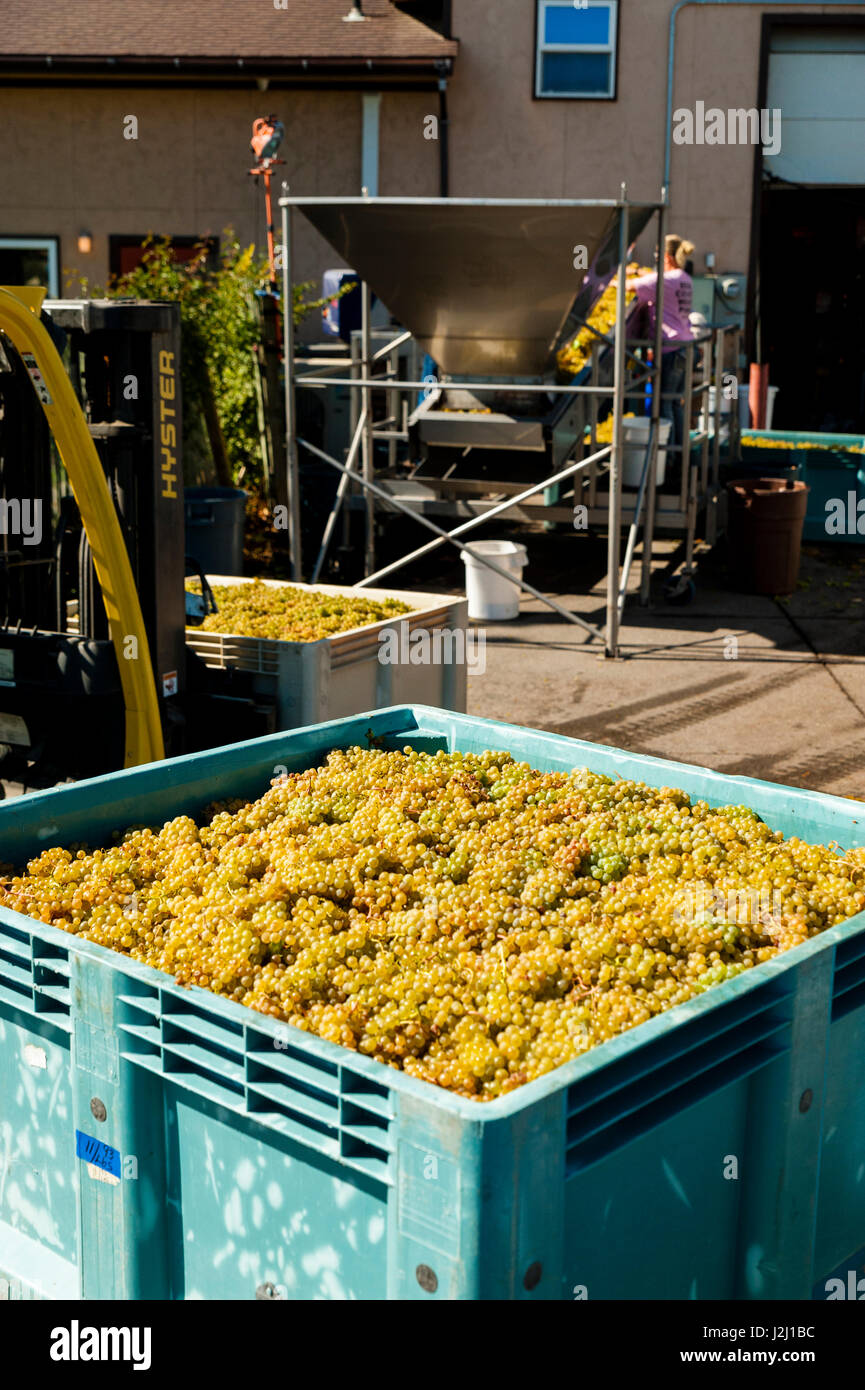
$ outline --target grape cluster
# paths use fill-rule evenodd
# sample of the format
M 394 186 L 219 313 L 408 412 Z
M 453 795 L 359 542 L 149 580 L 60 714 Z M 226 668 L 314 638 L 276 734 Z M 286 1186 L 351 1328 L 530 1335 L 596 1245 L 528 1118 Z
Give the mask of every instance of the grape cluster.
M 614 415 L 611 413 L 607 418 L 596 427 L 595 436 L 596 444 L 612 444 L 614 431 Z M 625 419 L 631 419 L 635 418 L 634 412 L 626 412 L 622 418 Z M 590 438 L 590 430 L 587 426 L 585 436 L 587 443 Z
M 331 593 L 307 590 L 291 585 L 267 585 L 260 580 L 229 586 L 212 586 L 218 612 L 208 615 L 196 630 L 241 636 L 293 641 L 313 641 L 412 611 L 409 606 L 397 599 L 375 600 L 361 593 Z M 200 586 L 196 580 L 186 585 L 188 592 L 200 592 Z
M 557 355 L 557 365 L 563 373 L 575 376 L 579 374 L 591 359 L 593 345 L 599 341 L 598 333 L 608 336 L 614 331 L 616 321 L 618 282 L 617 276 L 607 287 L 595 303 L 583 327 L 573 340 L 560 349 Z M 650 273 L 647 268 L 632 263 L 627 266 L 626 276 L 633 277 Z M 629 309 L 636 297 L 636 291 L 626 290 L 626 303 Z
M 201 824 L 182 814 L 159 829 L 132 828 L 105 850 L 49 848 L 0 885 L 0 904 L 128 955 L 163 971 L 464 1096 L 485 1100 L 505 1094 L 613 1037 L 865 909 L 865 850 L 815 846 L 773 831 L 744 805 L 714 809 L 672 788 L 656 788 L 587 771 L 541 773 L 501 752 L 473 754 L 353 748 L 330 753 L 322 766 L 276 779 L 257 801 L 211 807 Z M 762 904 L 770 890 L 773 910 L 689 910 L 696 887 Z

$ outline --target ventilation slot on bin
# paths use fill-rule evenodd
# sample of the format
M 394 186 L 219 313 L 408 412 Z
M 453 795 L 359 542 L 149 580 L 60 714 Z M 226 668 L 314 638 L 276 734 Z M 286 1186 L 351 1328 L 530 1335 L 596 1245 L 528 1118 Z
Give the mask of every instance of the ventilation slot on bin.
M 121 996 L 124 1015 L 119 1027 L 126 1043 L 122 1057 L 212 1101 L 241 1114 L 315 1151 L 345 1163 L 388 1184 L 392 1181 L 390 1170 L 392 1105 L 388 1090 L 340 1065 L 310 1055 L 288 1041 L 286 1026 L 266 1034 L 217 1017 L 177 999 L 173 992 L 160 993 L 130 980 L 132 991 Z
M 121 1054 L 126 1060 L 132 1060 L 160 1074 L 162 1070 L 161 1051 L 161 1033 L 159 1022 L 161 1004 L 158 991 L 142 985 L 137 980 L 128 980 L 129 988 L 140 991 L 119 996 L 121 1004 L 125 1006 L 123 1019 L 119 1024 L 119 1030 L 126 1038 L 126 1048 Z
M 162 1014 L 162 1036 L 163 1070 L 167 1077 L 180 1079 L 186 1086 L 216 1103 L 236 1110 L 244 1108 L 244 1088 L 243 1033 L 241 1027 L 191 1008 L 185 1010 L 172 999 L 169 1009 Z
M 364 1076 L 343 1068 L 342 1121 L 342 1159 L 353 1166 L 389 1184 L 393 1182 L 391 1157 L 395 1151 L 391 1130 L 394 1113 L 392 1093 Z
M 566 1175 L 573 1175 L 726 1086 L 762 1068 L 790 1047 L 790 1018 L 783 999 L 769 997 L 762 989 L 730 1006 L 723 1015 L 708 1014 L 622 1060 L 569 1089 L 567 1114 Z
M 259 674 L 276 675 L 279 670 L 279 643 L 269 639 L 249 638 L 188 629 L 186 636 L 187 643 L 207 665 L 223 668 L 232 667 Z
M 839 944 L 836 952 L 835 973 L 833 992 L 832 1015 L 833 1022 L 861 1007 L 865 1006 L 865 941 L 861 936 Z
M 0 921 L 0 1000 L 34 1013 L 32 959 L 29 935 L 8 926 Z
M 34 950 L 33 965 L 34 997 L 36 1012 L 41 1016 L 47 1016 L 60 1026 L 71 1030 L 70 968 L 68 953 L 61 948 L 34 938 L 33 945 Z
M 339 1097 L 318 1090 L 301 1079 L 281 1075 L 279 1070 L 249 1060 L 248 1112 L 278 1131 L 332 1157 L 339 1155 Z

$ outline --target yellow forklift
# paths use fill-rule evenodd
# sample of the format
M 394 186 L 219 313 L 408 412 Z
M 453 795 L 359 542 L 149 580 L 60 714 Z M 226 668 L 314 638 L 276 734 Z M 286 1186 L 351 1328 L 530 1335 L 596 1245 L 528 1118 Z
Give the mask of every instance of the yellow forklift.
M 42 287 L 0 287 L 0 780 L 33 788 L 259 735 L 275 729 L 275 711 L 254 692 L 247 673 L 207 668 L 185 644 L 186 625 L 203 617 L 208 587 L 198 601 L 185 593 L 184 500 L 182 469 L 179 312 L 176 305 L 115 300 L 46 301 Z

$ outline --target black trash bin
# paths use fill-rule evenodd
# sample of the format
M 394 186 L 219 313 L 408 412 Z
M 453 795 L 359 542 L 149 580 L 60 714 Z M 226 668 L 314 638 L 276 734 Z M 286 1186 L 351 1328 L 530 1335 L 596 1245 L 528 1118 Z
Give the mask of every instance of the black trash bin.
M 243 571 L 243 557 L 246 493 L 243 489 L 219 486 L 206 487 L 189 487 L 185 489 L 185 552 L 198 562 L 205 574 L 241 575 Z

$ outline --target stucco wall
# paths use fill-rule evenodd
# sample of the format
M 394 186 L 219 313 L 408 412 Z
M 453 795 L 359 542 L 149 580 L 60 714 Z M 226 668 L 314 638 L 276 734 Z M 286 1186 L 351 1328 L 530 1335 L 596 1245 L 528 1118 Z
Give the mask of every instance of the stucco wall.
M 232 224 L 243 238 L 265 239 L 262 200 L 247 175 L 249 134 L 254 117 L 274 108 L 287 123 L 284 176 L 297 194 L 358 194 L 361 180 L 361 94 L 321 90 L 129 89 L 0 87 L 0 234 L 60 235 L 62 267 L 78 269 L 96 286 L 107 278 L 109 233 L 208 234 Z M 451 190 L 453 196 L 615 197 L 624 178 L 632 198 L 658 198 L 663 170 L 668 18 L 674 0 L 621 0 L 618 98 L 614 101 L 537 101 L 533 99 L 535 0 L 453 0 L 453 26 L 462 48 L 449 86 Z M 699 99 L 722 108 L 756 106 L 761 14 L 863 14 L 863 6 L 790 5 L 703 6 L 685 9 L 679 18 L 674 106 L 693 106 Z M 671 226 L 697 243 L 699 270 L 706 251 L 715 251 L 720 269 L 746 269 L 749 249 L 754 150 L 750 146 L 703 146 L 673 148 Z M 438 195 L 439 145 L 424 138 L 424 117 L 439 112 L 436 92 L 385 92 L 381 109 L 380 193 L 394 195 Z M 298 219 L 298 278 L 314 278 L 336 258 Z M 76 235 L 85 228 L 94 234 L 93 252 L 84 258 L 76 250 Z M 123 116 L 138 116 L 139 140 L 123 139 Z
M 454 31 L 463 44 L 451 88 L 452 191 L 455 196 L 615 197 L 624 178 L 631 198 L 655 200 L 659 197 L 663 171 L 669 16 L 675 0 L 621 0 L 617 101 L 533 100 L 535 0 L 454 0 Z M 849 13 L 862 17 L 863 6 L 790 5 L 695 6 L 681 11 L 677 25 L 675 107 L 693 107 L 698 99 L 724 110 L 757 105 L 761 23 L 763 13 L 811 15 Z M 754 152 L 751 146 L 673 146 L 671 226 L 697 243 L 699 269 L 706 251 L 715 251 L 720 269 L 746 269 L 750 237 Z
M 263 195 L 248 176 L 250 128 L 255 117 L 274 109 L 284 120 L 287 133 L 280 154 L 287 160 L 274 185 L 276 193 L 283 177 L 298 195 L 359 194 L 361 181 L 361 97 L 358 92 L 201 90 L 0 88 L 0 189 L 0 235 L 58 235 L 61 239 L 61 268 L 85 274 L 92 285 L 104 284 L 108 273 L 109 234 L 168 233 L 174 235 L 218 234 L 231 224 L 242 238 L 264 243 Z M 381 106 L 381 193 L 416 195 L 438 193 L 438 147 L 423 138 L 424 114 L 437 111 L 436 93 L 385 93 Z M 297 278 L 313 278 L 336 259 L 298 219 Z M 85 228 L 93 234 L 93 251 L 86 256 L 77 252 L 77 236 Z M 138 140 L 124 139 L 124 117 L 131 114 L 138 118 Z

